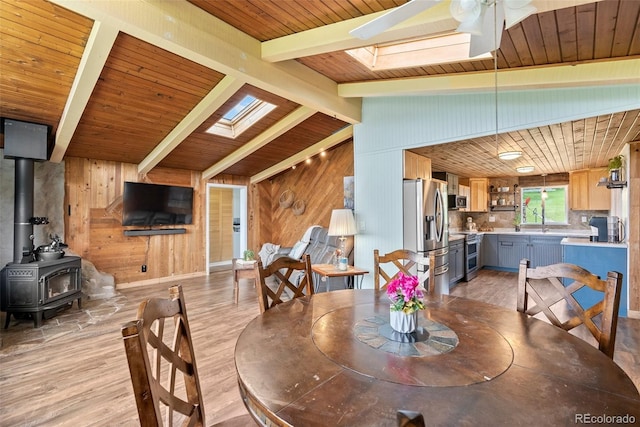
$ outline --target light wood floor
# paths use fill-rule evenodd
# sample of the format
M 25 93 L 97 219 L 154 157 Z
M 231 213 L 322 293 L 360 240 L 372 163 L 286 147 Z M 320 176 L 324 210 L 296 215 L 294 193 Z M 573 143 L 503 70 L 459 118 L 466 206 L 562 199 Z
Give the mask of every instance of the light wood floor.
M 0 426 L 129 426 L 139 425 L 120 330 L 121 325 L 135 318 L 138 302 L 150 296 L 166 297 L 166 288 L 175 283 L 167 281 L 156 285 L 120 291 L 116 297 L 109 300 L 84 301 L 82 312 L 74 307 L 45 322 L 42 328 L 34 329 L 32 321 L 12 321 L 8 330 L 0 330 Z M 231 418 L 245 411 L 238 392 L 233 357 L 235 342 L 245 325 L 259 313 L 255 291 L 248 281 L 241 282 L 239 305 L 234 305 L 231 271 L 217 271 L 208 276 L 182 281 L 192 330 L 208 424 Z M 515 273 L 483 271 L 472 282 L 460 284 L 453 289 L 452 294 L 485 301 L 515 309 Z M 620 319 L 615 360 L 632 378 L 640 389 L 640 319 Z M 0 318 L 3 325 L 5 313 Z

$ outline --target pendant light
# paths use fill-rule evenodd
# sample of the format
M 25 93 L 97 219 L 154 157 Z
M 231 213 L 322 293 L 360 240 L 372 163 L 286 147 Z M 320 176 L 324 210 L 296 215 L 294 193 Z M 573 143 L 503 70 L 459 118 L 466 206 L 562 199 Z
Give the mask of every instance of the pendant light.
M 547 199 L 548 198 L 548 194 L 546 190 L 546 174 L 542 174 L 543 180 L 543 188 L 541 192 L 541 198 L 543 201 Z
M 502 25 L 498 28 L 497 8 L 494 2 L 493 8 L 494 20 L 494 25 L 493 29 L 494 35 L 494 83 L 495 117 L 495 140 L 497 155 L 500 160 L 513 160 L 518 158 L 522 155 L 521 151 L 514 150 L 512 151 L 500 152 L 499 145 L 499 139 L 498 132 L 499 134 L 498 119 L 498 67 L 497 63 L 498 47 L 498 31 L 502 32 Z

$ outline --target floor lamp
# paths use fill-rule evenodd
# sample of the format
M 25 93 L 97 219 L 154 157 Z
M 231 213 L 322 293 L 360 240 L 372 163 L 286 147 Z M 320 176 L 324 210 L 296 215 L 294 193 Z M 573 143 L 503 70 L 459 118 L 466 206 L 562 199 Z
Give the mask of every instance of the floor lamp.
M 338 259 L 338 268 L 341 270 L 346 270 L 348 262 L 346 255 L 346 243 L 345 245 L 346 236 L 350 236 L 355 235 L 357 231 L 352 209 L 334 209 L 332 213 L 328 233 L 329 236 L 340 236 L 340 255 Z

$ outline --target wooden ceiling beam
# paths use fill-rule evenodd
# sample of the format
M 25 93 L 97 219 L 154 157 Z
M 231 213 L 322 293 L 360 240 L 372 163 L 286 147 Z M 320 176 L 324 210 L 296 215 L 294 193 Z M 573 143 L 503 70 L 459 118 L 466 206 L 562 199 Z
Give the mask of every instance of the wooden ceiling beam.
M 253 184 L 260 182 L 290 168 L 323 151 L 325 151 L 353 137 L 353 126 L 349 125 L 333 134 L 302 151 L 255 175 L 251 176 L 250 183 Z
M 152 169 L 205 121 L 229 99 L 234 94 L 244 85 L 243 81 L 227 76 L 212 89 L 198 104 L 155 148 L 143 161 L 138 164 L 138 172 L 142 174 L 146 174 Z
M 337 84 L 328 78 L 293 60 L 275 64 L 264 61 L 260 56 L 260 42 L 225 23 L 188 2 L 131 0 L 124 1 L 98 0 L 89 2 L 73 0 L 51 0 L 56 4 L 97 21 L 109 23 L 127 34 L 232 77 L 282 97 L 350 123 L 358 123 L 361 119 L 361 99 L 343 99 L 337 95 Z
M 262 59 L 272 62 L 281 61 L 332 52 L 339 51 L 377 44 L 438 34 L 453 31 L 460 24 L 451 17 L 448 1 L 427 10 L 405 21 L 378 35 L 367 40 L 362 40 L 349 35 L 350 31 L 388 12 L 384 11 L 324 26 L 263 42 L 262 47 Z
M 317 112 L 305 106 L 301 106 L 274 125 L 223 159 L 201 173 L 204 180 L 208 179 L 222 172 L 234 164 L 248 156 L 304 121 L 314 115 Z
M 631 59 L 605 60 L 578 64 L 520 68 L 498 71 L 498 87 L 501 92 L 505 91 L 570 87 L 605 86 L 640 83 L 640 58 L 632 57 Z M 452 75 L 442 75 L 418 78 L 340 84 L 338 90 L 341 97 L 371 97 L 428 95 L 495 91 L 495 80 L 494 71 L 483 71 L 475 73 L 464 73 Z
M 270 40 L 263 42 L 261 47 L 263 60 L 271 62 L 282 61 L 326 53 L 415 38 L 454 32 L 460 23 L 452 18 L 450 11 L 450 1 L 443 1 L 442 3 L 428 9 L 376 36 L 366 40 L 362 40 L 349 35 L 350 31 L 388 12 L 388 10 L 355 18 Z M 534 0 L 533 4 L 537 9 L 539 13 L 596 2 L 602 0 Z
M 98 80 L 111 49 L 118 35 L 118 29 L 105 23 L 95 22 L 85 48 L 59 123 L 56 131 L 55 142 L 51 156 L 49 161 L 57 163 L 61 162 L 69 145 L 91 95 Z

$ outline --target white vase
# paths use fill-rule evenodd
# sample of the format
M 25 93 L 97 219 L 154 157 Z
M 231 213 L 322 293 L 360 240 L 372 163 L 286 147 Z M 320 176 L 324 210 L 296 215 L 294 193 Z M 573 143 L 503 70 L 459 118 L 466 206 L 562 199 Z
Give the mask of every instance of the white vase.
M 416 329 L 418 321 L 418 311 L 414 311 L 413 313 L 407 314 L 402 311 L 398 311 L 390 310 L 390 324 L 393 329 L 398 332 L 403 333 L 411 333 Z

